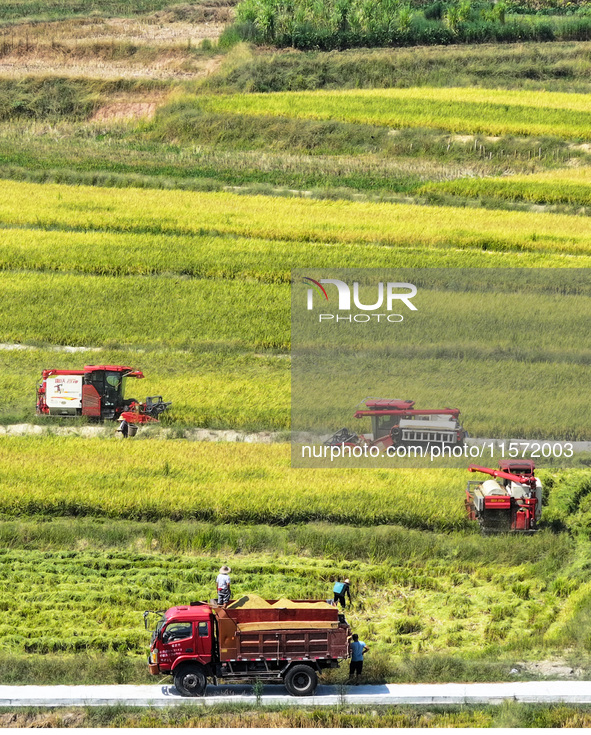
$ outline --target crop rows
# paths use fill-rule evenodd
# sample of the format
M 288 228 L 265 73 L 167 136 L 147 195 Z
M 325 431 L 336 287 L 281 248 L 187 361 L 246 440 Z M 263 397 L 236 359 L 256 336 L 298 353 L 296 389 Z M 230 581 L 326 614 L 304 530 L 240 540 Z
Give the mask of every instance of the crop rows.
M 577 217 L 555 214 L 458 209 L 454 207 L 417 207 L 413 205 L 289 199 L 237 195 L 225 193 L 170 192 L 130 189 L 117 191 L 82 186 L 74 187 L 5 182 L 0 193 L 0 221 L 3 225 L 87 231 L 100 230 L 117 233 L 166 234 L 197 236 L 214 233 L 284 241 L 350 244 L 373 243 L 402 246 L 482 248 L 495 250 L 540 251 L 555 253 L 588 254 L 591 244 L 591 236 L 584 226 L 585 220 Z M 341 266 L 346 267 L 350 263 L 343 257 Z
M 266 284 L 288 284 L 293 268 L 328 268 L 355 267 L 363 268 L 410 267 L 546 267 L 590 267 L 591 255 L 583 254 L 574 258 L 560 252 L 564 245 L 556 234 L 556 252 L 545 252 L 541 246 L 553 237 L 548 236 L 536 246 L 536 239 L 529 242 L 530 251 L 522 252 L 467 249 L 470 224 L 467 220 L 455 239 L 450 234 L 448 246 L 444 241 L 439 247 L 421 248 L 419 242 L 412 244 L 411 238 L 403 245 L 370 243 L 341 243 L 337 249 L 328 242 L 313 242 L 245 237 L 228 234 L 187 235 L 149 234 L 92 230 L 77 232 L 65 229 L 45 229 L 10 227 L 3 229 L 0 244 L 0 271 L 42 271 L 50 278 L 49 272 L 113 277 L 142 276 L 164 275 L 205 279 L 256 281 Z M 416 209 L 417 219 L 424 214 L 424 209 Z M 468 217 L 468 213 L 459 209 L 461 216 Z M 261 203 L 258 197 L 253 199 L 253 204 Z M 261 294 L 269 290 L 261 285 Z M 251 283 L 251 289 L 260 288 Z
M 395 523 L 420 528 L 454 529 L 467 527 L 463 506 L 464 472 L 398 472 L 393 476 L 383 471 L 336 471 L 329 473 L 290 469 L 289 445 L 220 444 L 167 441 L 165 460 L 161 441 L 122 442 L 56 437 L 2 438 L 0 445 L 1 483 L 0 512 L 10 516 L 35 513 L 51 515 L 102 516 L 133 519 L 185 518 L 217 522 L 283 523 L 319 520 L 360 525 Z
M 512 201 L 522 201 L 540 204 L 564 204 L 584 207 L 591 205 L 591 170 L 587 166 L 582 168 L 525 175 L 515 175 L 504 177 L 476 178 L 468 178 L 424 186 L 421 191 L 427 193 L 444 193 L 471 198 L 488 198 Z
M 0 336 L 4 342 L 40 343 L 114 348 L 115 344 L 160 349 L 248 349 L 265 347 L 285 350 L 289 345 L 289 284 L 258 283 L 245 280 L 185 279 L 169 275 L 149 278 L 90 276 L 78 274 L 0 272 L 0 286 L 6 299 Z M 436 280 L 443 272 L 405 271 L 421 289 L 414 300 L 419 307 L 397 342 L 406 346 L 408 356 L 419 350 L 425 358 L 435 355 L 434 348 L 458 354 L 494 357 L 494 349 L 510 359 L 524 320 L 532 321 L 531 333 L 535 343 L 524 347 L 522 353 L 546 360 L 586 364 L 588 347 L 584 342 L 573 344 L 572 336 L 582 331 L 591 310 L 591 298 L 583 282 L 581 293 L 576 286 L 576 278 L 584 280 L 584 271 L 577 269 L 566 275 L 572 286 L 564 280 L 535 278 L 530 285 L 539 289 L 524 302 L 523 294 L 529 289 L 526 278 L 521 288 L 510 272 L 491 289 L 495 274 L 465 271 L 461 286 Z M 386 347 L 391 338 L 376 321 L 363 329 L 353 325 L 339 333 L 339 345 L 376 350 Z M 317 330 L 297 325 L 300 347 L 318 339 Z M 453 308 L 465 318 L 443 324 L 440 317 Z M 366 301 L 375 295 L 370 286 L 360 291 Z M 34 314 L 42 303 L 44 319 L 35 321 Z M 305 299 L 305 286 L 298 280 L 298 296 Z M 213 319 L 212 303 L 218 320 Z
M 397 353 L 391 354 L 389 332 L 378 331 L 378 326 L 341 330 L 339 355 L 319 351 L 315 335 L 297 330 L 297 349 L 313 347 L 314 359 L 310 365 L 303 354 L 296 363 L 295 428 L 329 433 L 351 422 L 353 407 L 366 395 L 406 395 L 424 406 L 454 405 L 461 409 L 467 429 L 474 436 L 589 439 L 586 404 L 575 387 L 589 381 L 589 346 L 572 336 L 585 333 L 591 307 L 584 270 L 571 271 L 549 281 L 533 270 L 529 279 L 520 270 L 516 279 L 505 273 L 491 292 L 487 272 L 447 278 L 448 269 L 429 275 L 415 273 L 421 290 L 417 298 L 418 310 L 397 338 Z M 73 368 L 89 362 L 105 364 L 131 364 L 144 370 L 149 381 L 130 384 L 127 392 L 137 398 L 156 393 L 174 402 L 165 422 L 220 428 L 283 430 L 289 428 L 289 362 L 285 355 L 252 353 L 263 348 L 285 351 L 289 344 L 289 286 L 234 280 L 227 281 L 184 279 L 168 276 L 148 278 L 1 272 L 0 285 L 7 296 L 0 342 L 91 347 L 99 351 L 80 354 L 57 353 L 50 348 L 0 352 L 3 413 L 19 417 L 34 410 L 30 392 L 23 396 L 23 379 L 33 386 L 44 367 Z M 334 374 L 365 376 L 346 383 L 335 394 Z M 215 326 L 211 318 L 210 301 L 224 317 L 224 324 Z M 530 342 L 516 352 L 526 322 L 529 326 Z M 445 322 L 440 318 L 451 311 L 471 317 Z M 34 319 L 35 309 L 43 303 L 44 320 Z M 462 374 L 462 380 L 450 384 L 449 375 Z M 362 297 L 370 304 L 372 295 L 362 287 Z M 68 302 L 67 318 L 63 318 L 63 302 Z M 520 409 L 525 401 L 530 407 L 526 413 Z
M 265 116 L 276 116 L 338 121 L 386 126 L 393 128 L 410 127 L 436 128 L 456 133 L 499 135 L 549 135 L 566 138 L 585 138 L 591 123 L 591 105 L 586 95 L 555 92 L 535 92 L 470 88 L 426 88 L 403 89 L 325 91 L 213 96 L 199 99 L 198 104 L 205 110 Z
M 48 437 L 0 437 L 0 512 L 6 519 L 30 515 L 92 517 L 127 520 L 193 520 L 222 524 L 241 523 L 283 525 L 294 523 L 323 522 L 371 527 L 382 524 L 397 524 L 410 528 L 445 531 L 475 529 L 465 516 L 464 495 L 466 479 L 475 479 L 463 470 L 431 470 L 333 469 L 329 472 L 290 468 L 288 444 L 262 445 L 176 441 L 145 441 L 123 442 L 52 436 Z M 587 473 L 571 469 L 558 474 L 540 473 L 551 494 L 552 517 L 567 523 L 570 510 L 585 510 L 585 502 L 580 499 L 588 494 L 589 480 Z M 219 550 L 221 542 L 213 537 L 213 550 Z M 378 545 L 376 554 L 382 556 Z
M 338 563 L 326 558 L 274 557 L 268 553 L 232 557 L 234 595 L 255 592 L 272 600 L 281 597 L 322 599 L 329 596 L 335 576 L 347 573 L 353 579 L 356 601 L 347 618 L 373 648 L 373 655 L 400 656 L 421 651 L 455 652 L 478 645 L 485 657 L 511 650 L 525 651 L 529 640 L 541 643 L 543 635 L 565 604 L 565 599 L 557 600 L 551 588 L 557 573 L 545 578 L 523 563 L 510 567 L 494 564 L 459 566 L 454 564 L 414 566 L 354 561 Z M 0 628 L 0 650 L 5 653 L 94 653 L 125 650 L 128 654 L 143 656 L 149 643 L 149 633 L 143 629 L 142 610 L 162 610 L 171 605 L 212 598 L 216 571 L 229 557 L 150 554 L 124 551 L 60 550 L 37 551 L 13 549 L 0 553 L 0 570 L 8 585 L 0 597 L 0 609 L 5 613 Z
M 44 342 L 50 344 L 72 344 L 84 346 L 112 346 L 119 345 L 191 348 L 198 344 L 212 348 L 263 348 L 286 349 L 289 343 L 289 305 L 287 285 L 262 284 L 236 280 L 222 282 L 168 277 L 145 279 L 126 277 L 116 279 L 76 275 L 28 273 L 2 273 L 0 279 L 4 300 L 4 323 L 0 333 L 6 342 Z M 37 317 L 39 308 L 43 308 L 43 319 Z

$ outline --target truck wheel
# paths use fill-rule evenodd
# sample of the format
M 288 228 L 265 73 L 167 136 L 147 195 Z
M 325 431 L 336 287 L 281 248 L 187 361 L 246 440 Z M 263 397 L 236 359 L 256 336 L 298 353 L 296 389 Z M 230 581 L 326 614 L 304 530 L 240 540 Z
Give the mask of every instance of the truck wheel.
M 288 671 L 284 679 L 285 687 L 292 696 L 309 696 L 313 694 L 316 689 L 318 682 L 318 677 L 316 671 L 307 665 L 296 665 Z
M 178 692 L 183 696 L 202 696 L 205 692 L 207 684 L 207 678 L 201 666 L 197 665 L 181 666 L 174 674 L 174 685 Z

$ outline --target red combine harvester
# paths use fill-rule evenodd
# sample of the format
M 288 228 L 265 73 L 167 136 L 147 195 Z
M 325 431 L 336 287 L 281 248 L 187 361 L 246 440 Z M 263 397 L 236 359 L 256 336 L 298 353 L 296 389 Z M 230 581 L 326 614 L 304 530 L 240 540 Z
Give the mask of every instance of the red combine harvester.
M 111 420 L 126 419 L 130 425 L 158 421 L 158 416 L 172 404 L 163 402 L 161 396 L 149 396 L 143 404 L 134 399 L 124 397 L 126 380 L 130 378 L 144 379 L 143 372 L 125 366 L 103 366 L 86 366 L 81 370 L 64 370 L 50 369 L 42 371 L 42 380 L 37 387 L 37 414 L 41 415 L 70 417 L 87 416 L 96 420 Z
M 459 422 L 460 411 L 454 408 L 434 409 L 414 409 L 415 402 L 408 400 L 372 398 L 364 401 L 366 408 L 355 411 L 354 418 L 371 417 L 372 434 L 359 435 L 346 428 L 341 429 L 324 443 L 328 446 L 345 444 L 349 446 L 362 445 L 380 445 L 385 448 L 392 446 L 408 445 L 425 447 L 434 444 L 441 446 L 462 446 L 467 434 Z
M 148 662 L 151 675 L 173 675 L 176 689 L 182 696 L 202 696 L 210 679 L 216 685 L 218 679 L 242 683 L 266 682 L 283 683 L 292 696 L 311 696 L 316 688 L 319 674 L 325 669 L 338 667 L 339 661 L 349 657 L 348 643 L 351 630 L 342 613 L 325 601 L 264 600 L 256 596 L 246 596 L 224 608 L 215 603 L 193 602 L 189 605 L 172 607 L 163 614 L 153 632 Z M 147 626 L 149 611 L 143 614 Z
M 481 481 L 468 481 L 466 493 L 466 508 L 471 520 L 478 520 L 482 531 L 487 534 L 508 532 L 523 533 L 534 533 L 537 529 L 537 523 L 541 515 L 542 507 L 542 483 L 534 476 L 535 466 L 533 461 L 524 459 L 502 460 L 497 470 L 471 465 L 468 469 L 472 472 L 480 472 L 490 475 L 492 479 Z

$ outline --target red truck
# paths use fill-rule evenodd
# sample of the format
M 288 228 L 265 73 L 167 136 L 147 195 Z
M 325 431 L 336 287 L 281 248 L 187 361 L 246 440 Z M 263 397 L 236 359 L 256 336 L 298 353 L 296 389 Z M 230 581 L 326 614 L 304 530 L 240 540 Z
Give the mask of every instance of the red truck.
M 351 629 L 338 609 L 324 601 L 261 600 L 247 597 L 223 607 L 215 603 L 193 602 L 189 605 L 172 607 L 164 613 L 153 632 L 148 660 L 150 673 L 154 675 L 171 674 L 176 688 L 182 696 L 203 696 L 209 679 L 216 685 L 218 679 L 243 683 L 258 681 L 273 683 L 282 682 L 292 696 L 312 696 L 317 686 L 319 673 L 328 668 L 337 668 L 340 660 L 348 658 Z

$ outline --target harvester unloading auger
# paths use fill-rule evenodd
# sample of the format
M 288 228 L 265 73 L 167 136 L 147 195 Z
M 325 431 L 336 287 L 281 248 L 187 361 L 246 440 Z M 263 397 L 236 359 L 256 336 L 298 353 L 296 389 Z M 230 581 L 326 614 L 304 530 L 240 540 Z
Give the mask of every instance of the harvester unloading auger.
M 163 401 L 161 396 L 149 396 L 143 403 L 134 398 L 125 398 L 125 385 L 128 378 L 144 379 L 143 373 L 130 367 L 124 366 L 86 366 L 81 370 L 69 370 L 47 369 L 42 372 L 42 380 L 37 387 L 37 415 L 69 417 L 86 416 L 97 421 L 114 420 L 125 420 L 132 425 L 144 424 L 158 421 L 158 418 L 172 403 Z
M 472 465 L 468 468 L 470 472 L 480 472 L 490 475 L 492 479 L 481 481 L 468 481 L 465 502 L 470 519 L 479 521 L 482 532 L 486 534 L 510 532 L 531 533 L 536 532 L 542 509 L 542 483 L 534 476 L 535 466 L 532 460 L 501 460 L 498 470 Z

